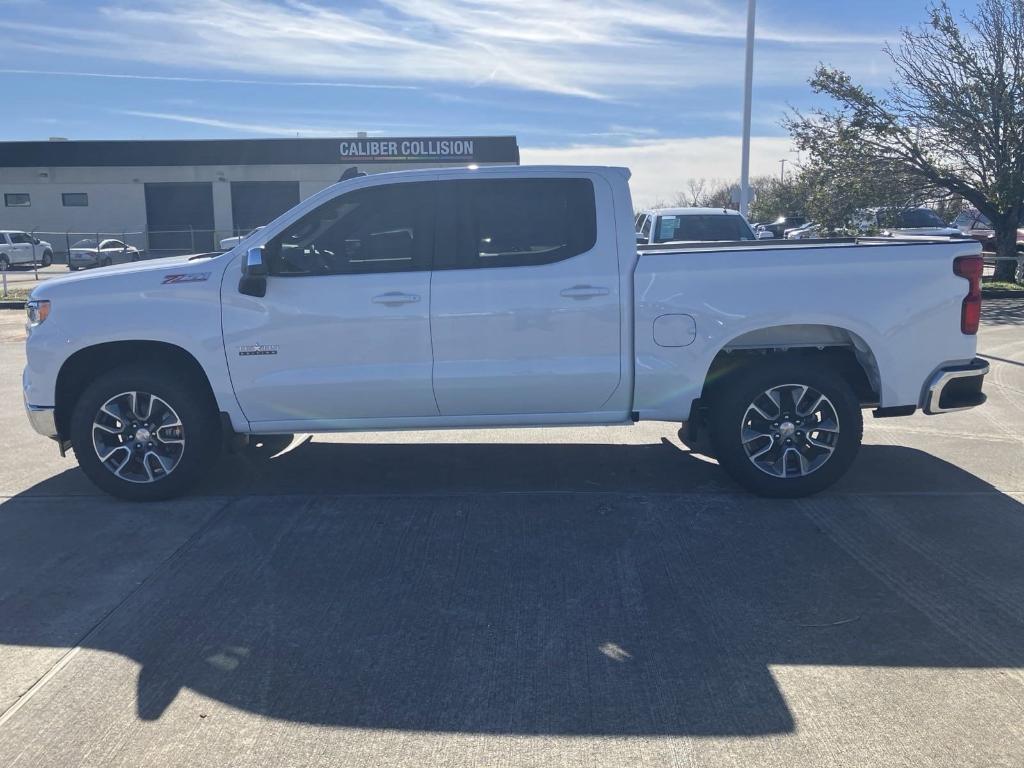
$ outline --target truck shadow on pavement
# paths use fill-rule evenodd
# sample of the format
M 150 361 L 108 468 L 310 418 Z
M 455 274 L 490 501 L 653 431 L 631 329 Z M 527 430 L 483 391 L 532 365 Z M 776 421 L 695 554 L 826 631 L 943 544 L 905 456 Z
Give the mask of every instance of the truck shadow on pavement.
M 139 506 L 96 497 L 76 499 L 70 509 L 48 495 L 67 481 L 56 477 L 0 506 L 0 644 L 100 648 L 138 663 L 135 711 L 144 721 L 162 718 L 184 688 L 251 713 L 292 721 L 362 728 L 556 735 L 748 735 L 794 731 L 795 721 L 780 688 L 776 670 L 822 666 L 1011 668 L 1010 677 L 993 685 L 1019 686 L 1024 653 L 1021 624 L 1024 601 L 1024 510 L 1017 501 L 957 467 L 917 450 L 866 445 L 854 473 L 837 492 L 799 501 L 769 501 L 735 492 L 714 466 L 690 459 L 674 445 L 352 445 L 315 442 L 241 474 L 248 496 L 224 487 L 210 489 L 226 496 Z M 885 706 L 899 706 L 876 676 L 863 678 Z M 809 669 L 792 685 L 821 686 L 821 696 L 837 695 Z M 77 685 L 103 685 L 109 670 L 76 675 Z

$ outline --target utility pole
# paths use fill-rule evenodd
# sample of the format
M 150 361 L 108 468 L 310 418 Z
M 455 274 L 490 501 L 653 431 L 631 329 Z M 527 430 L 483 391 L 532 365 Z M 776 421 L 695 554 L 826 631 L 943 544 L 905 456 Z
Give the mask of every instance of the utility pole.
M 740 193 L 739 208 L 742 215 L 747 216 L 750 202 L 749 167 L 750 159 L 752 93 L 754 40 L 755 32 L 756 0 L 748 0 L 746 49 L 743 127 Z
M 779 161 L 781 166 L 780 175 L 780 182 L 785 183 L 785 164 L 789 161 L 784 158 Z

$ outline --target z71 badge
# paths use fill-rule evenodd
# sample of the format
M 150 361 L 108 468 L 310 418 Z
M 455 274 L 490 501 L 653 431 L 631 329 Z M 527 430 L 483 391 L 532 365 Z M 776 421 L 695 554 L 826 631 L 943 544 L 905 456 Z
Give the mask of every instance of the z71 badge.
M 199 272 L 195 273 L 187 273 L 171 274 L 165 275 L 162 284 L 167 284 L 186 283 L 207 281 L 212 273 L 209 272 Z
M 273 345 L 252 344 L 254 345 L 244 345 L 239 347 L 239 356 L 245 356 L 270 355 L 276 355 L 278 352 L 278 345 Z

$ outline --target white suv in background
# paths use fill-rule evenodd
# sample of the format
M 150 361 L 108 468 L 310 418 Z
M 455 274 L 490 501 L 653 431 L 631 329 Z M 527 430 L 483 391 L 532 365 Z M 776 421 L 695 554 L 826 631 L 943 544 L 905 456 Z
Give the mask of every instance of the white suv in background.
M 40 240 L 32 235 L 22 231 L 0 230 L 0 270 L 16 265 L 37 264 L 43 267 L 48 267 L 52 263 L 53 253 L 51 244 Z
M 640 212 L 634 220 L 638 245 L 644 245 L 677 242 L 731 241 L 755 240 L 759 239 L 747 221 L 738 211 L 721 208 L 688 207 L 655 209 Z

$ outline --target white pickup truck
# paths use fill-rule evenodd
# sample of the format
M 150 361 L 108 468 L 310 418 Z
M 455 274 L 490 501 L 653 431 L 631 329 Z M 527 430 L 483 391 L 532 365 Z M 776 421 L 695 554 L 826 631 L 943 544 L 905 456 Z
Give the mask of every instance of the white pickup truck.
M 625 424 L 646 419 L 686 424 L 685 440 L 715 458 L 739 483 L 759 494 L 796 497 L 822 490 L 847 471 L 861 443 L 865 407 L 879 417 L 942 412 L 980 405 L 987 364 L 975 356 L 980 306 L 981 247 L 974 241 L 846 242 L 804 245 L 759 241 L 637 248 L 627 169 L 600 167 L 491 167 L 387 173 L 346 180 L 314 195 L 225 253 L 129 264 L 48 281 L 35 289 L 30 300 L 24 397 L 34 429 L 73 449 L 83 471 L 103 490 L 130 499 L 166 498 L 191 488 L 221 449 L 255 435 L 363 430 Z

